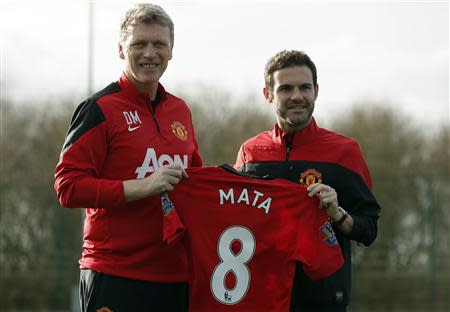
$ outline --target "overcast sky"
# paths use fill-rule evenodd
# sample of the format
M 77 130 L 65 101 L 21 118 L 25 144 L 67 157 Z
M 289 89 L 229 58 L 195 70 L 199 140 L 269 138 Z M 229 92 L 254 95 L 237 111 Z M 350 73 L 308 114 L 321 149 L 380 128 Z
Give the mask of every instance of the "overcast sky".
M 174 57 L 161 81 L 170 92 L 195 90 L 200 85 L 213 85 L 239 95 L 247 92 L 261 94 L 263 83 L 263 68 L 268 58 L 282 49 L 300 49 L 309 54 L 317 66 L 320 91 L 315 113 L 320 117 L 345 112 L 353 102 L 363 99 L 386 100 L 425 125 L 436 122 L 449 123 L 449 1 L 349 1 L 225 0 L 193 1 L 154 1 L 167 11 L 175 23 L 175 38 Z M 3 96 L 25 99 L 71 93 L 81 95 L 87 91 L 88 0 L 0 0 L 1 52 L 1 80 Z M 125 10 L 136 1 L 94 0 L 95 13 L 94 36 L 94 90 L 99 90 L 119 77 L 123 66 L 117 52 L 118 27 L 120 19 Z

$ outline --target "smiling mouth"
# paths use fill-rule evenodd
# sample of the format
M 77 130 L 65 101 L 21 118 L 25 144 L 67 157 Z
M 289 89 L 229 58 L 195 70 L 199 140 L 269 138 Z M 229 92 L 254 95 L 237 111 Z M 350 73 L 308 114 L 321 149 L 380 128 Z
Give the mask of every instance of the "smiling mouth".
M 294 106 L 296 107 L 289 107 L 288 110 L 295 111 L 302 111 L 306 109 L 306 107 Z
M 142 64 L 139 66 L 145 69 L 152 69 L 157 67 L 159 65 L 155 64 Z

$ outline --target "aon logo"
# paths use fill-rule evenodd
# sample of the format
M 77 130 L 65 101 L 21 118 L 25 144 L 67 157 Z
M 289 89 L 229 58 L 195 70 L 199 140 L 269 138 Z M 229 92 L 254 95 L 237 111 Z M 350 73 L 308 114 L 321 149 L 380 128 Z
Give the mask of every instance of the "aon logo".
M 137 179 L 141 179 L 145 177 L 147 173 L 152 173 L 160 167 L 166 165 L 176 164 L 180 165 L 184 168 L 187 168 L 188 164 L 188 155 L 181 155 L 175 154 L 173 158 L 171 156 L 164 154 L 158 157 L 157 156 L 153 148 L 148 148 L 146 154 L 145 158 L 141 166 L 136 169 L 135 173 L 137 173 Z

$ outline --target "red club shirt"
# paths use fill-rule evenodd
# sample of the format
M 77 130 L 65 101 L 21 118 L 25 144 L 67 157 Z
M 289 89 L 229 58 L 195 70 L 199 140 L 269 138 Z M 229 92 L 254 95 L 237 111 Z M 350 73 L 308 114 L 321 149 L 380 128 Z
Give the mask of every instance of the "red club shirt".
M 309 198 L 305 187 L 282 179 L 266 180 L 247 177 L 220 167 L 188 168 L 189 178 L 182 181 L 169 196 L 176 209 L 163 199 L 164 214 L 164 238 L 170 244 L 176 242 L 183 236 L 182 242 L 186 245 L 190 270 L 190 311 L 288 311 L 289 309 L 296 260 L 302 262 L 304 270 L 313 279 L 322 278 L 333 273 L 343 265 L 343 259 L 341 251 L 326 214 L 318 208 L 317 198 Z
M 159 195 L 128 203 L 124 201 L 123 180 L 148 177 L 155 169 L 166 164 L 179 163 L 185 167 L 202 165 L 202 161 L 199 155 L 189 108 L 184 101 L 168 93 L 159 85 L 157 94 L 158 104 L 152 106 L 148 95 L 140 93 L 123 74 L 118 82 L 113 83 L 78 106 L 73 116 L 60 159 L 55 171 L 55 189 L 63 207 L 87 207 L 84 228 L 83 251 L 79 266 L 108 274 L 139 280 L 171 282 L 187 280 L 185 252 L 181 245 L 168 249 L 162 240 L 162 216 Z

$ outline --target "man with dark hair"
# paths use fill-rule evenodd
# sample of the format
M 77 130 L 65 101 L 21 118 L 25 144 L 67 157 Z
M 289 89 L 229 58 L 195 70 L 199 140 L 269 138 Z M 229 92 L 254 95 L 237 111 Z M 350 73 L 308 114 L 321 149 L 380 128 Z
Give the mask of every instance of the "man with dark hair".
M 312 312 L 336 312 L 345 311 L 350 298 L 351 266 L 351 239 L 367 246 L 373 242 L 377 235 L 377 224 L 380 208 L 371 191 L 371 177 L 359 146 L 354 140 L 317 126 L 313 113 L 319 90 L 316 67 L 307 54 L 300 51 L 283 51 L 278 53 L 269 60 L 265 68 L 265 82 L 264 95 L 267 101 L 274 105 L 277 121 L 273 130 L 261 133 L 243 143 L 237 156 L 235 167 L 239 170 L 259 176 L 270 176 L 276 178 L 286 178 L 306 185 L 310 196 L 318 196 L 321 204 L 331 221 L 344 255 L 345 263 L 341 269 L 326 279 L 313 281 L 304 274 L 301 265 L 297 265 L 296 275 L 292 292 L 291 311 Z
M 190 110 L 184 101 L 168 93 L 159 82 L 171 59 L 174 40 L 174 27 L 170 18 L 162 8 L 156 5 L 146 3 L 137 5 L 126 12 L 120 27 L 119 56 L 124 62 L 124 72 L 118 81 L 111 84 L 79 105 L 73 116 L 55 173 L 55 189 L 62 206 L 72 208 L 87 207 L 84 234 L 83 252 L 80 261 L 80 302 L 82 311 L 187 311 L 188 292 L 187 285 L 188 272 L 186 255 L 181 244 L 169 249 L 162 240 L 162 219 L 160 194 L 172 190 L 181 179 L 187 177 L 185 169 L 190 166 L 202 166 L 192 123 Z

